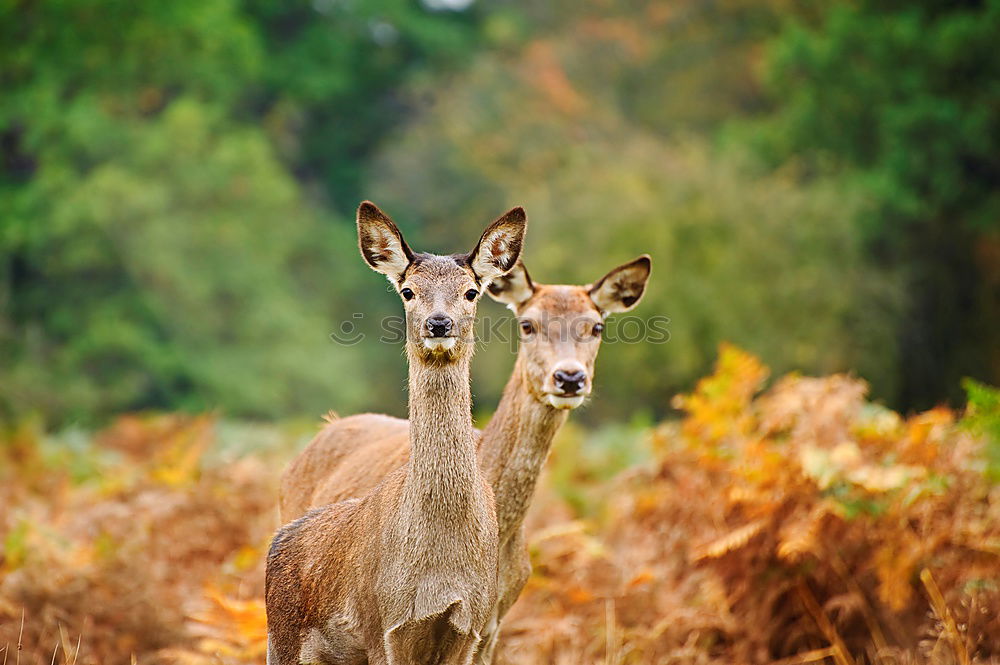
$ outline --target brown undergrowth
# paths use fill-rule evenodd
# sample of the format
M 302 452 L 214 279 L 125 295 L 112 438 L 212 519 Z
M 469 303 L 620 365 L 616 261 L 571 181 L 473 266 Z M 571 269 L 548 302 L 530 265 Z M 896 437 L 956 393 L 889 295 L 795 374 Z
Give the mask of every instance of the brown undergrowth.
M 206 584 L 253 571 L 275 521 L 273 472 L 259 459 L 250 456 L 220 466 L 202 463 L 204 454 L 214 441 L 215 425 L 213 417 L 128 417 L 78 448 L 73 440 L 46 443 L 28 426 L 10 434 L 0 451 L 0 500 L 5 508 L 0 516 L 0 648 L 7 646 L 7 662 L 50 663 L 55 651 L 57 661 L 87 664 L 150 662 L 178 647 L 193 649 L 198 645 L 191 618 L 214 599 Z M 238 615 L 233 611 L 226 621 L 235 624 Z M 25 618 L 20 640 L 22 611 Z
M 989 479 L 987 442 L 951 412 L 941 408 L 907 418 L 865 401 L 866 384 L 844 374 L 817 379 L 789 375 L 759 395 L 768 371 L 756 359 L 732 347 L 723 347 L 716 373 L 702 380 L 692 394 L 678 397 L 675 405 L 687 414 L 681 422 L 661 425 L 650 434 L 656 462 L 622 475 L 608 493 L 604 511 L 590 524 L 547 521 L 545 508 L 535 513 L 534 550 L 536 573 L 508 623 L 506 650 L 509 663 L 643 663 L 706 662 L 955 663 L 1000 661 L 1000 488 Z
M 499 661 L 508 664 L 808 663 L 996 663 L 1000 657 L 1000 492 L 996 480 L 996 411 L 996 394 L 980 386 L 976 405 L 961 419 L 942 407 L 906 418 L 865 400 L 866 384 L 852 376 L 785 377 L 761 394 L 768 371 L 756 359 L 732 347 L 723 347 L 716 372 L 675 402 L 685 418 L 648 429 L 648 462 L 635 464 L 609 481 L 597 481 L 585 458 L 565 440 L 557 445 L 530 517 L 529 538 L 535 573 L 507 621 Z M 0 543 L 0 640 L 7 662 L 42 663 L 261 663 L 265 644 L 261 557 L 275 524 L 274 486 L 287 452 L 208 462 L 218 427 L 211 417 L 128 416 L 91 440 L 46 440 L 26 425 L 7 434 L 0 449 Z

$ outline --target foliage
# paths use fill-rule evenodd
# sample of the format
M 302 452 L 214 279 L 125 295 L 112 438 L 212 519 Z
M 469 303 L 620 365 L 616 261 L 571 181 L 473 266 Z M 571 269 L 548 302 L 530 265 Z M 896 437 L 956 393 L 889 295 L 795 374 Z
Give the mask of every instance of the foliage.
M 405 366 L 381 337 L 381 316 L 399 313 L 397 299 L 376 281 L 357 256 L 349 214 L 360 198 L 374 198 L 396 215 L 413 246 L 443 252 L 469 247 L 488 218 L 517 203 L 526 204 L 533 222 L 527 257 L 543 282 L 588 281 L 638 252 L 653 250 L 656 274 L 638 317 L 669 316 L 670 343 L 609 347 L 601 359 L 602 393 L 589 417 L 631 418 L 632 406 L 664 416 L 669 396 L 708 370 L 717 342 L 732 338 L 778 370 L 858 371 L 871 380 L 873 396 L 905 409 L 954 398 L 961 375 L 996 382 L 1000 247 L 996 232 L 996 3 L 793 3 L 786 0 L 722 0 L 718 2 L 475 2 L 461 10 L 435 1 L 240 0 L 34 3 L 15 0 L 0 5 L 0 88 L 0 340 L 0 417 L 13 421 L 35 412 L 52 425 L 97 424 L 131 408 L 222 409 L 230 415 L 265 419 L 371 409 L 402 414 Z M 483 354 L 475 369 L 481 405 L 494 403 L 511 360 L 496 347 Z M 354 347 L 334 347 L 327 338 L 358 313 L 367 339 Z
M 982 362 L 984 356 L 996 357 L 995 331 L 1000 315 L 996 307 L 975 304 L 995 302 L 999 288 L 993 256 L 1000 231 L 1000 117 L 995 110 L 1000 99 L 1000 59 L 995 44 L 1000 22 L 1000 2 L 989 0 L 974 3 L 888 2 L 830 3 L 814 21 L 791 21 L 769 48 L 764 73 L 773 110 L 755 127 L 757 151 L 779 165 L 793 159 L 806 171 L 819 165 L 823 178 L 833 168 L 852 190 L 867 192 L 876 205 L 859 220 L 878 258 L 906 268 L 911 303 L 899 331 L 902 390 L 897 401 L 908 407 L 925 408 L 940 399 L 945 384 L 951 397 L 957 397 L 959 376 L 968 375 L 989 379 L 996 368 Z
M 8 204 L 0 217 L 0 353 L 4 358 L 4 380 L 0 386 L 0 417 L 36 412 L 53 423 L 98 421 L 117 411 L 161 405 L 197 410 L 219 407 L 234 415 L 271 418 L 281 415 L 359 408 L 375 385 L 356 369 L 357 355 L 337 352 L 328 337 L 335 319 L 353 308 L 354 280 L 362 273 L 350 225 L 324 217 L 307 203 L 301 187 L 282 164 L 263 131 L 239 119 L 240 97 L 259 80 L 264 53 L 253 26 L 233 2 L 212 0 L 208 3 L 59 5 L 5 4 L 4 30 L 11 31 L 0 64 L 4 93 L 0 113 L 5 158 L 0 173 L 0 194 Z M 356 376 L 356 382 L 335 382 L 338 373 Z
M 359 198 L 374 198 L 396 217 L 415 248 L 449 252 L 469 248 L 490 216 L 524 203 L 532 220 L 526 260 L 538 281 L 586 283 L 642 251 L 654 254 L 654 277 L 635 318 L 610 317 L 593 406 L 573 420 L 605 421 L 599 429 L 569 424 L 558 439 L 528 526 L 535 572 L 504 628 L 501 660 L 510 663 L 642 663 L 965 662 L 1000 658 L 1000 393 L 983 383 L 1000 377 L 1000 233 L 998 1 L 790 3 L 786 0 L 478 2 L 460 12 L 413 0 L 213 0 L 57 2 L 0 1 L 0 421 L 21 424 L 0 431 L 0 649 L 10 662 L 250 663 L 263 655 L 262 553 L 273 530 L 275 476 L 294 434 L 203 415 L 122 416 L 97 434 L 41 432 L 151 407 L 261 419 L 369 409 L 402 413 L 405 363 L 384 340 L 382 315 L 400 313 L 396 297 L 359 259 L 349 214 Z M 515 329 L 499 344 L 488 344 L 475 363 L 477 407 L 494 404 L 512 360 Z M 962 375 L 969 405 L 962 417 L 942 406 L 905 417 L 879 404 L 920 409 L 955 395 Z M 665 315 L 667 344 L 613 342 Z M 335 347 L 328 336 L 359 313 L 366 341 Z M 757 354 L 723 345 L 715 372 L 671 402 L 707 371 L 723 338 Z M 651 427 L 673 404 L 685 417 Z M 485 317 L 510 321 L 492 302 L 482 304 Z
M 205 450 L 216 442 L 213 417 L 164 416 L 143 417 L 125 416 L 93 441 L 45 441 L 28 425 L 0 439 L 0 501 L 11 508 L 0 515 L 0 641 L 10 651 L 22 642 L 21 663 L 49 663 L 56 647 L 60 661 L 87 664 L 130 661 L 149 662 L 154 652 L 196 642 L 186 625 L 200 610 L 190 600 L 201 598 L 203 585 L 225 579 L 225 572 L 244 574 L 255 562 L 273 527 L 274 479 L 262 459 L 244 458 L 209 467 L 202 461 Z M 22 610 L 26 618 L 20 638 Z
M 1000 167 L 997 139 L 998 119 L 992 107 L 1000 94 L 994 75 L 1000 70 L 1000 56 L 993 47 L 1000 20 L 1000 4 L 994 0 L 966 5 L 942 3 L 868 2 L 831 5 L 817 27 L 792 22 L 771 48 L 766 69 L 769 91 L 777 103 L 774 121 L 782 130 L 773 136 L 776 150 L 808 160 L 829 159 L 856 168 L 884 205 L 885 217 L 868 220 L 883 226 L 875 232 L 900 242 L 909 225 L 939 223 L 936 214 L 962 211 L 955 223 L 996 228 L 1000 201 L 995 188 Z
M 967 412 L 962 422 L 973 432 L 985 438 L 987 449 L 987 471 L 994 481 L 1000 481 L 1000 390 L 967 378 L 963 383 L 967 395 L 968 403 Z
M 547 479 L 552 491 L 579 517 L 589 519 L 597 518 L 602 515 L 607 504 L 611 480 L 626 471 L 646 463 L 651 455 L 648 444 L 650 425 L 644 418 L 625 425 L 612 424 L 594 429 L 583 427 L 570 420 L 557 433 L 547 464 Z
M 19 297 L 12 315 L 15 329 L 5 337 L 6 355 L 13 360 L 1 394 L 9 412 L 37 410 L 48 416 L 78 417 L 168 402 L 196 410 L 220 406 L 228 412 L 265 417 L 302 409 L 321 410 L 331 395 L 329 372 L 338 370 L 322 308 L 287 298 L 290 292 L 307 296 L 318 289 L 307 280 L 341 248 L 351 249 L 350 237 L 335 235 L 297 201 L 296 186 L 281 171 L 261 137 L 248 129 L 222 129 L 218 112 L 189 98 L 174 101 L 155 121 L 121 129 L 132 148 L 128 153 L 86 171 L 72 187 L 62 186 L 62 196 L 45 202 L 52 224 L 37 230 L 39 245 L 27 238 L 16 253 L 26 275 L 16 278 Z M 162 172 L 184 172 L 185 178 L 159 179 Z M 356 401 L 346 385 L 339 390 L 341 399 Z M 336 266 L 324 270 L 326 279 L 337 279 Z M 339 358 L 348 368 L 351 355 Z
M 716 372 L 676 401 L 687 413 L 682 422 L 661 425 L 652 436 L 659 460 L 654 466 L 623 475 L 613 490 L 605 518 L 593 524 L 574 522 L 545 491 L 532 530 L 535 575 L 506 628 L 508 662 L 728 662 L 857 662 L 966 662 L 997 657 L 1000 631 L 1000 495 L 984 473 L 984 441 L 972 437 L 951 411 L 937 409 L 906 418 L 864 400 L 865 383 L 842 374 L 819 379 L 788 375 L 758 397 L 767 369 L 755 358 L 731 346 L 722 347 Z
M 596 420 L 611 413 L 629 413 L 637 402 L 659 414 L 666 412 L 670 396 L 705 372 L 723 335 L 755 351 L 783 372 L 798 368 L 818 373 L 856 369 L 872 378 L 881 396 L 895 393 L 894 329 L 902 299 L 895 274 L 869 262 L 856 225 L 868 202 L 833 183 L 799 184 L 795 173 L 758 174 L 743 154 L 717 151 L 695 138 L 667 140 L 639 131 L 569 82 L 562 66 L 580 47 L 576 42 L 527 52 L 520 61 L 497 60 L 476 65 L 451 88 L 438 92 L 431 111 L 381 156 L 374 177 L 374 194 L 391 209 L 409 210 L 427 235 L 443 246 L 454 233 L 454 220 L 475 219 L 488 200 L 497 212 L 514 203 L 524 204 L 532 221 L 525 261 L 537 281 L 588 284 L 616 265 L 648 251 L 653 257 L 653 274 L 644 301 L 628 316 L 608 318 L 608 342 L 602 351 L 597 373 L 598 398 L 586 416 Z M 510 358 L 497 347 L 477 356 L 473 374 L 484 387 L 476 393 L 492 404 L 500 393 Z M 563 80 L 561 87 L 542 85 L 542 77 Z M 497 132 L 497 118 L 504 118 L 503 132 Z
M 257 28 L 265 55 L 259 104 L 263 106 L 268 129 L 295 172 L 320 188 L 338 212 L 349 215 L 365 195 L 362 164 L 405 113 L 394 91 L 407 80 L 432 72 L 441 77 L 458 66 L 477 48 L 479 12 L 432 12 L 411 0 L 381 0 L 353 3 L 330 0 L 245 0 L 245 9 Z
M 841 374 L 818 379 L 789 374 L 761 394 L 769 371 L 757 358 L 726 344 L 714 373 L 676 401 L 686 414 L 682 421 L 590 432 L 572 426 L 561 434 L 529 517 L 528 539 L 535 572 L 505 623 L 500 655 L 502 663 L 663 663 L 876 662 L 985 662 L 1000 655 L 1000 490 L 985 473 L 995 394 L 980 385 L 963 420 L 943 407 L 905 418 L 865 400 L 865 383 Z M 52 441 L 27 424 L 0 439 L 0 501 L 13 509 L 0 514 L 0 644 L 15 645 L 24 609 L 24 663 L 67 662 L 119 662 L 134 654 L 138 663 L 258 663 L 264 651 L 263 554 L 275 526 L 274 497 L 279 457 L 289 457 L 288 435 L 256 434 L 272 444 L 234 456 L 223 434 L 246 441 L 248 432 L 223 427 L 208 416 L 127 416 L 92 438 L 70 433 Z

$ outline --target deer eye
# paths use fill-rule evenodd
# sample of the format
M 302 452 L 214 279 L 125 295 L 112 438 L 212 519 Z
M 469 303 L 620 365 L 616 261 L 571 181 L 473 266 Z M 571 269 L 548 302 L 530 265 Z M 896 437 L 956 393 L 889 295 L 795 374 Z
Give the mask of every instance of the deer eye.
M 532 322 L 523 319 L 520 323 L 520 328 L 522 332 L 526 335 L 530 335 L 535 332 L 535 328 Z
M 405 300 L 408 301 L 412 300 L 415 294 L 411 289 L 407 288 L 403 288 L 400 293 Z
M 469 289 L 465 294 L 465 298 L 469 301 L 474 301 L 479 294 L 478 290 L 473 289 Z
M 592 333 L 594 337 L 600 336 L 605 326 L 601 323 L 597 323 L 593 325 Z

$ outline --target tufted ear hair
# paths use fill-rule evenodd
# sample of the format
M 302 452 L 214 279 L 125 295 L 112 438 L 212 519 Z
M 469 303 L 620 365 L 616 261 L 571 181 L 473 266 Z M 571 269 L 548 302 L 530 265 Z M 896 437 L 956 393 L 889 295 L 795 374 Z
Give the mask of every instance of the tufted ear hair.
M 507 305 L 511 310 L 515 312 L 532 297 L 535 291 L 534 285 L 523 263 L 519 260 L 511 271 L 504 275 L 493 280 L 488 287 L 488 293 L 492 299 Z
M 590 287 L 589 294 L 591 299 L 603 315 L 618 312 L 628 311 L 638 304 L 644 292 L 651 270 L 651 258 L 647 255 L 643 255 L 636 259 L 613 269 Z
M 395 223 L 376 206 L 368 200 L 360 204 L 357 213 L 357 224 L 360 250 L 364 259 L 370 267 L 386 276 L 394 283 L 398 282 L 412 261 L 413 254 Z
M 487 284 L 512 270 L 520 255 L 527 223 L 525 211 L 522 207 L 515 207 L 493 222 L 484 232 L 477 245 L 468 256 L 469 265 L 480 280 Z

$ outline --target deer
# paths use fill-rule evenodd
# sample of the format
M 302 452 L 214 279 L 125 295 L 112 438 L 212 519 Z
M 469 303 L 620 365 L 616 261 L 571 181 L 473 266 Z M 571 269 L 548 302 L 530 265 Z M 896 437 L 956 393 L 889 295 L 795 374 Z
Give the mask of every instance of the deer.
M 525 538 L 524 520 L 555 435 L 573 409 L 578 408 L 591 394 L 596 360 L 607 316 L 633 309 L 642 298 L 651 272 L 651 257 L 644 255 L 613 269 L 597 281 L 586 285 L 547 285 L 534 282 L 522 262 L 489 286 L 488 295 L 510 308 L 517 317 L 520 343 L 517 359 L 493 417 L 479 435 L 478 459 L 495 496 L 499 533 L 499 588 L 497 601 L 475 661 L 484 665 L 492 662 L 501 621 L 520 594 L 531 573 Z M 363 414 L 330 420 L 283 473 L 280 490 L 281 519 L 293 519 L 312 507 L 362 494 L 407 462 L 412 451 L 407 421 L 379 414 Z
M 467 665 L 477 651 L 496 607 L 498 568 L 498 530 L 492 488 L 478 466 L 471 416 L 470 363 L 474 348 L 473 327 L 481 292 L 516 266 L 527 224 L 523 208 L 513 208 L 488 226 L 469 254 L 439 255 L 412 252 L 394 222 L 367 200 L 358 208 L 357 223 L 361 254 L 370 267 L 387 277 L 403 301 L 406 325 L 405 349 L 409 367 L 409 459 L 363 493 L 315 508 L 277 530 L 266 559 L 265 598 L 268 632 L 267 664 L 322 663 L 332 665 Z

